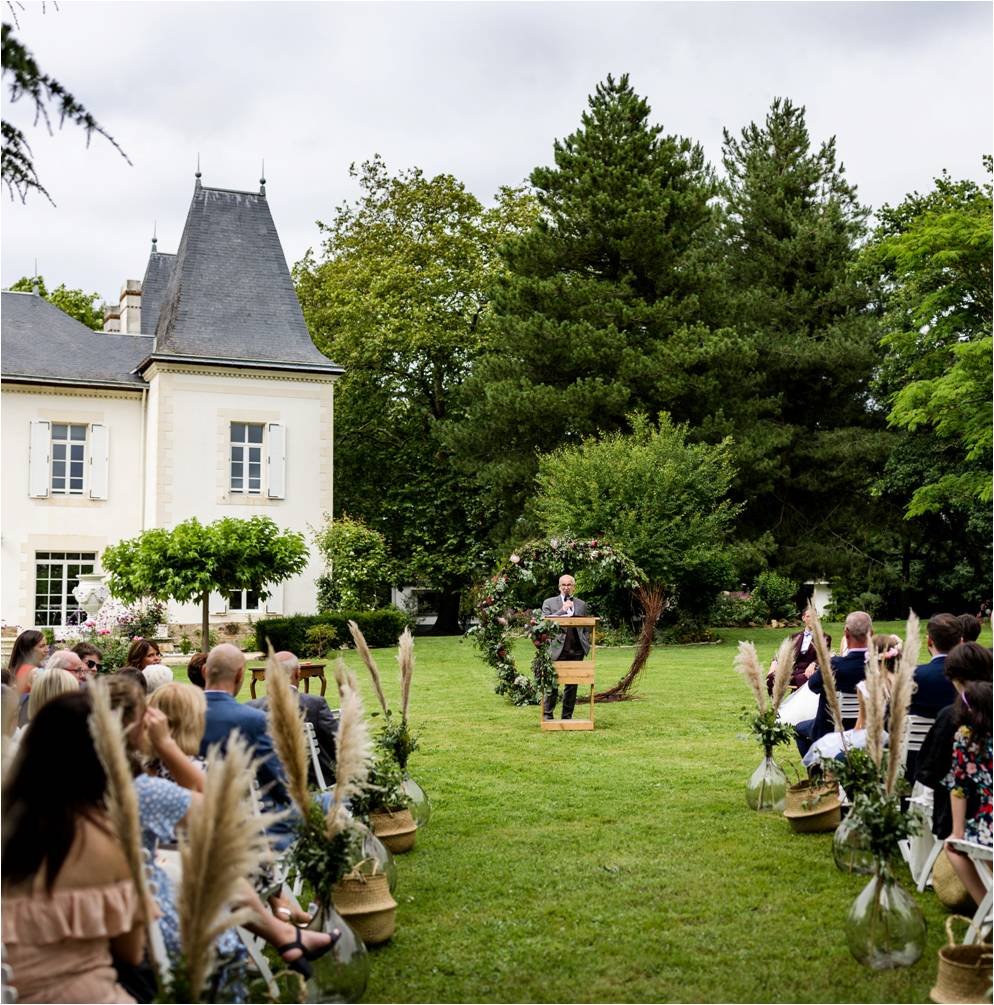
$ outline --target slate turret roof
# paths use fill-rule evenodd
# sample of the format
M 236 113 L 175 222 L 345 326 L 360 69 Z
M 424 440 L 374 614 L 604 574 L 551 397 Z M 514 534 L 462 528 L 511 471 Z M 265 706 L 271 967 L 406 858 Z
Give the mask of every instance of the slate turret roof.
M 2 341 L 0 345 L 3 380 L 32 383 L 65 384 L 99 387 L 121 387 L 139 390 L 147 385 L 136 373 L 137 366 L 150 351 L 152 338 L 143 336 L 98 332 L 90 329 L 41 297 L 32 293 L 2 291 Z
M 312 343 L 264 192 L 245 192 L 202 186 L 198 180 L 156 324 L 154 350 L 148 361 L 182 359 L 315 372 L 341 373 L 343 369 L 330 361 Z
M 141 335 L 154 335 L 160 309 L 176 258 L 175 254 L 160 253 L 154 247 L 150 255 L 142 285 L 141 318 Z

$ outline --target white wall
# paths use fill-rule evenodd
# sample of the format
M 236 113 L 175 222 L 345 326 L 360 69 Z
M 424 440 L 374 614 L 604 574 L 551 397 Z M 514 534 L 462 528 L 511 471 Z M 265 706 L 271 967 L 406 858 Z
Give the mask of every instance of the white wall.
M 193 515 L 206 523 L 225 517 L 269 516 L 281 528 L 303 532 L 312 552 L 306 571 L 278 587 L 265 606 L 270 613 L 313 613 L 316 609 L 316 580 L 323 566 L 313 545 L 310 527 L 319 527 L 325 513 L 332 512 L 333 378 L 215 368 L 157 364 L 149 371 L 150 405 L 146 434 L 150 491 L 146 506 L 150 526 L 172 527 Z M 265 479 L 259 497 L 229 492 L 230 422 L 277 423 L 285 427 L 286 483 L 285 499 L 269 499 Z M 171 605 L 170 620 L 186 623 L 200 622 L 199 604 Z M 237 620 L 244 616 L 226 613 L 218 597 L 211 604 L 212 621 Z
M 0 614 L 6 624 L 27 627 L 33 625 L 35 576 L 34 557 L 36 551 L 95 551 L 99 554 L 106 546 L 141 531 L 141 392 L 45 389 L 5 382 L 0 400 L 3 433 L 0 454 L 2 476 L 2 501 Z M 98 501 L 85 496 L 52 496 L 31 499 L 28 493 L 28 450 L 30 422 L 40 420 L 81 423 L 102 423 L 108 428 L 108 499 Z

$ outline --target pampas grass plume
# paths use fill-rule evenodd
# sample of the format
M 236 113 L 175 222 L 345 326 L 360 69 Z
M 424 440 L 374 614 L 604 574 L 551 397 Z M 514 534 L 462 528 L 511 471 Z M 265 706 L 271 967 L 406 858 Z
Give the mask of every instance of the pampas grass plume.
M 760 715 L 766 712 L 766 697 L 763 679 L 755 646 L 752 642 L 740 641 L 738 647 L 738 651 L 734 661 L 734 669 L 743 675 L 753 692 Z
M 839 698 L 831 663 L 830 654 L 818 615 L 812 600 L 808 607 L 812 620 L 812 632 L 818 660 L 826 703 L 831 713 L 836 730 L 844 736 L 844 727 Z
M 882 762 L 884 725 L 886 702 L 886 688 L 884 678 L 885 672 L 881 666 L 875 646 L 870 645 L 867 651 L 867 661 L 865 674 L 866 692 L 864 705 L 867 753 L 878 770 Z
M 920 628 L 918 616 L 912 610 L 907 621 L 905 638 L 898 668 L 891 693 L 890 716 L 890 748 L 886 786 L 887 794 L 893 793 L 901 773 L 905 743 L 905 725 L 914 687 L 914 676 L 920 644 Z
M 343 806 L 349 798 L 360 791 L 368 776 L 373 756 L 373 747 L 364 714 L 363 706 L 353 674 L 347 670 L 340 656 L 335 667 L 335 676 L 339 687 L 341 712 L 336 740 L 336 781 L 327 814 L 327 832 L 330 838 L 341 832 L 347 824 L 348 819 Z
M 270 734 L 273 740 L 273 745 L 286 773 L 289 793 L 302 814 L 307 814 L 311 800 L 308 785 L 308 746 L 303 726 L 303 714 L 296 695 L 290 686 L 286 673 L 277 661 L 270 643 L 266 666 L 267 708 Z
M 414 641 L 409 627 L 405 629 L 399 640 L 399 650 L 398 659 L 400 667 L 401 685 L 401 719 L 406 722 L 407 718 L 411 683 L 415 663 L 414 652 Z
M 380 671 L 369 649 L 363 634 L 354 620 L 348 620 L 348 626 L 356 646 L 357 650 L 370 673 L 375 691 L 385 716 L 389 715 L 389 709 L 382 686 Z
M 213 967 L 214 942 L 225 930 L 252 920 L 256 914 L 251 908 L 231 906 L 239 899 L 239 886 L 267 858 L 267 846 L 262 828 L 266 820 L 254 814 L 250 794 L 254 769 L 247 741 L 236 732 L 230 735 L 223 757 L 216 745 L 209 750 L 203 796 L 191 805 L 187 829 L 180 842 L 182 872 L 177 894 L 181 938 L 193 994 L 198 1001 Z
M 778 709 L 782 701 L 793 673 L 795 661 L 795 648 L 793 640 L 788 636 L 782 641 L 776 656 L 777 667 L 774 674 L 772 697 L 772 705 L 774 709 Z

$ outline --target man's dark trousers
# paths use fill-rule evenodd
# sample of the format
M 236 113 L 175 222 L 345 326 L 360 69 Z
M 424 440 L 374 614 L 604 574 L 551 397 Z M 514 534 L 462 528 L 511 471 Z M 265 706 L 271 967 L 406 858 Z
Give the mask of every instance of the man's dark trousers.
M 568 628 L 562 652 L 557 662 L 564 661 L 582 661 L 585 655 L 575 628 Z M 572 719 L 576 700 L 578 684 L 565 684 L 563 687 L 562 720 Z M 558 698 L 558 687 L 554 686 L 545 696 L 543 711 L 545 719 L 552 719 Z

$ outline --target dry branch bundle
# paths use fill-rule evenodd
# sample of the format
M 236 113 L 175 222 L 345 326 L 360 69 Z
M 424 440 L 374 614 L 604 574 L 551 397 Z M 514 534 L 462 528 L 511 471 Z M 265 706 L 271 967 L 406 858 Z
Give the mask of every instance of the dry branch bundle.
M 640 586 L 636 593 L 644 613 L 643 622 L 634 658 L 628 673 L 611 688 L 595 694 L 595 702 L 603 702 L 629 700 L 633 697 L 632 693 L 646 666 L 654 641 L 656 624 L 665 606 L 665 599 L 662 587 L 657 584 L 649 587 Z
M 287 676 L 277 660 L 270 643 L 266 664 L 267 714 L 274 747 L 287 775 L 288 792 L 302 814 L 307 814 L 311 799 L 308 787 L 308 747 L 303 724 L 303 713 L 296 694 L 290 686 Z

